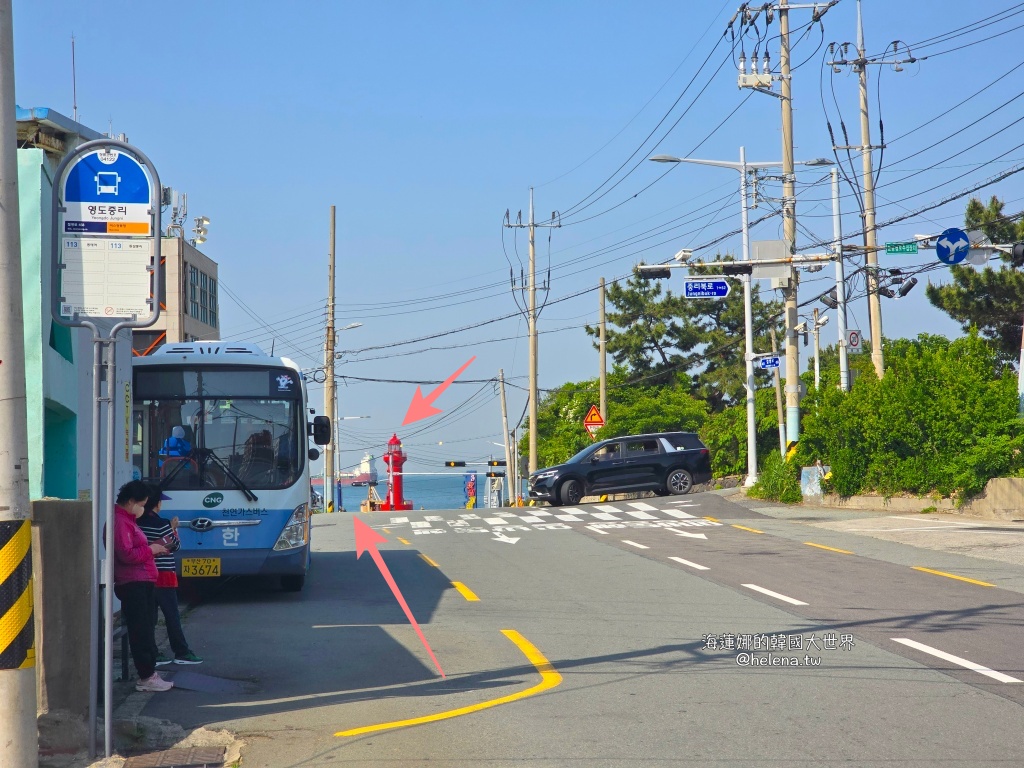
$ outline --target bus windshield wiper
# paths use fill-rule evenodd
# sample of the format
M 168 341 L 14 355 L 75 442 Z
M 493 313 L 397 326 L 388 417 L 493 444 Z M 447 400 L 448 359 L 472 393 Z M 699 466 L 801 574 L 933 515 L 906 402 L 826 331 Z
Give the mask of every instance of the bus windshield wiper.
M 222 469 L 227 477 L 235 483 L 238 489 L 242 491 L 248 501 L 255 502 L 259 500 L 255 494 L 230 468 L 212 449 L 198 449 L 198 453 L 202 458 L 202 463 L 204 467 L 206 463 L 210 459 Z

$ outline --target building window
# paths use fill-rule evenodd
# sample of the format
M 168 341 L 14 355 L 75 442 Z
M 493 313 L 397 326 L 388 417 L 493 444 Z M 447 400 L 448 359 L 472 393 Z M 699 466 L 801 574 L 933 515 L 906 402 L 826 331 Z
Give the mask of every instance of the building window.
M 199 272 L 198 268 L 194 266 L 190 266 L 189 270 L 190 274 L 190 283 L 195 285 L 199 283 Z
M 193 317 L 198 318 L 200 314 L 199 311 L 199 306 L 198 302 L 194 301 L 191 304 L 191 313 Z
M 217 324 L 217 312 L 211 309 L 209 313 L 210 320 L 209 324 L 214 328 L 218 327 Z
M 204 305 L 201 309 L 201 321 L 206 324 L 209 324 L 208 319 L 208 310 Z
M 200 273 L 201 281 L 201 286 L 204 291 L 207 289 L 208 283 L 208 277 L 206 273 Z
M 190 287 L 190 298 L 192 302 L 197 302 L 197 287 L 194 283 Z

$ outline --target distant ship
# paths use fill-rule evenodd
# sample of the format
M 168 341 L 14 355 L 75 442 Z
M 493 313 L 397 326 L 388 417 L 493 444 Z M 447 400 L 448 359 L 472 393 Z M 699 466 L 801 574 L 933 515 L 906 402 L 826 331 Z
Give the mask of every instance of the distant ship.
M 343 486 L 374 486 L 378 484 L 378 474 L 374 458 L 371 454 L 366 453 L 355 471 L 351 472 L 343 472 L 339 474 L 338 479 L 339 484 Z

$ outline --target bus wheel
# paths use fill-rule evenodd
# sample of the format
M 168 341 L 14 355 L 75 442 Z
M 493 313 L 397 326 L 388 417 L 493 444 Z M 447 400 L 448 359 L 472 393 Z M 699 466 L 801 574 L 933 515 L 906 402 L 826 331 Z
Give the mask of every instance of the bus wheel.
M 305 575 L 289 574 L 280 576 L 282 589 L 287 592 L 298 592 L 302 590 L 305 582 Z

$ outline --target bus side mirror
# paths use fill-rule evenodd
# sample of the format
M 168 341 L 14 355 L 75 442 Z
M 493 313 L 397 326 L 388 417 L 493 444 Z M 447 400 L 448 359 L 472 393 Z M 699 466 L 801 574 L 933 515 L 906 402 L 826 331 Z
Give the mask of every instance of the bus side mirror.
M 319 458 L 320 454 L 319 450 L 315 448 L 310 448 L 308 452 L 308 456 L 310 461 L 315 461 Z
M 314 443 L 318 445 L 326 445 L 330 444 L 332 435 L 330 419 L 326 416 L 316 416 L 313 421 L 312 430 Z

